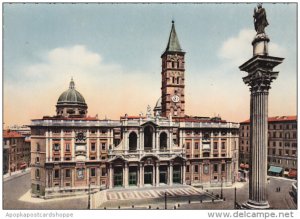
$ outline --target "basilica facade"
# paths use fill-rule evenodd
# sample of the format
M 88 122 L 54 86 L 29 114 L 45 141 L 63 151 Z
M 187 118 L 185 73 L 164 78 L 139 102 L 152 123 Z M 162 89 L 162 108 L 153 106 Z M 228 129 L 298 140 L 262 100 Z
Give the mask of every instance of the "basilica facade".
M 184 184 L 198 186 L 229 186 L 236 181 L 238 166 L 238 152 L 239 124 L 228 122 L 217 117 L 213 118 L 205 117 L 193 117 L 185 115 L 185 53 L 181 48 L 175 29 L 173 21 L 167 46 L 161 57 L 162 61 L 162 79 L 161 96 L 154 107 L 153 112 L 149 106 L 145 115 L 131 116 L 126 114 L 118 120 L 102 120 L 87 115 L 88 107 L 83 96 L 76 90 L 74 80 L 70 82 L 69 89 L 62 93 L 58 99 L 56 107 L 56 116 L 32 120 L 31 129 L 31 170 L 32 196 L 49 198 L 53 197 L 80 194 L 91 190 L 96 191 L 118 187 L 171 186 L 175 184 Z

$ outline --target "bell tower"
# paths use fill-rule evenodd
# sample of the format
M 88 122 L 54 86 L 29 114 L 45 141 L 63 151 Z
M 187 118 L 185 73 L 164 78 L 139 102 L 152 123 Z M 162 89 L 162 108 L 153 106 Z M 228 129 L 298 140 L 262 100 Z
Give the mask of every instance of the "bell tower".
M 162 62 L 162 85 L 161 89 L 162 93 L 162 117 L 169 117 L 170 114 L 173 117 L 185 117 L 185 98 L 184 94 L 185 72 L 185 63 L 184 59 L 185 53 L 181 48 L 176 32 L 175 28 L 174 21 L 172 21 L 172 25 L 168 43 L 166 48 L 164 52 L 161 56 Z

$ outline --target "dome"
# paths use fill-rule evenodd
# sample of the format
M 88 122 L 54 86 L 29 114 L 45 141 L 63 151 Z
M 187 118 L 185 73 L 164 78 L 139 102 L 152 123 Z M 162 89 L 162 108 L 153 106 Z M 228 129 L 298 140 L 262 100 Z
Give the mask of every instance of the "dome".
M 81 104 L 86 105 L 84 97 L 75 89 L 75 84 L 73 80 L 73 78 L 70 83 L 69 89 L 62 93 L 59 98 L 57 102 L 58 106 L 60 104 Z
M 69 89 L 64 92 L 59 96 L 56 107 L 57 116 L 68 117 L 86 117 L 87 113 L 87 108 L 88 108 L 84 98 L 75 88 L 75 84 L 72 78 L 69 87 Z

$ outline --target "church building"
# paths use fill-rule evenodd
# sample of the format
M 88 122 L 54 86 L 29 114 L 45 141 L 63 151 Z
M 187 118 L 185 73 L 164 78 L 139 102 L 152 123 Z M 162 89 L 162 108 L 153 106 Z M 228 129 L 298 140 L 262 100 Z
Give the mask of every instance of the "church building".
M 90 189 L 96 191 L 118 187 L 141 187 L 149 186 L 158 187 L 177 184 L 200 186 L 229 186 L 236 181 L 238 169 L 238 152 L 239 124 L 225 121 L 218 117 L 213 118 L 205 117 L 193 117 L 185 115 L 185 54 L 180 45 L 173 20 L 167 47 L 161 56 L 162 64 L 161 96 L 154 107 L 153 112 L 149 106 L 145 115 L 131 116 L 126 114 L 118 120 L 102 120 L 87 115 L 88 106 L 82 94 L 76 90 L 75 83 L 72 79 L 67 90 L 59 96 L 56 106 L 56 116 L 32 120 L 31 129 L 31 170 L 32 196 L 47 198 L 80 194 L 86 192 Z

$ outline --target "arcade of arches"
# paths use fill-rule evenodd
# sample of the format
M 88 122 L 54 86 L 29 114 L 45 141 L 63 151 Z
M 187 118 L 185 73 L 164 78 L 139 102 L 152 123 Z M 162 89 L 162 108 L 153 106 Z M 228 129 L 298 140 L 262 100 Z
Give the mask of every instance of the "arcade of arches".
M 129 162 L 122 158 L 118 158 L 114 160 L 109 163 L 109 188 L 118 187 L 123 187 L 134 186 L 143 187 L 149 185 L 155 186 L 164 185 L 185 184 L 185 180 L 186 164 L 185 160 L 181 157 L 177 157 L 174 159 L 163 161 L 159 161 L 157 157 L 153 156 L 147 156 L 142 158 L 140 162 Z

